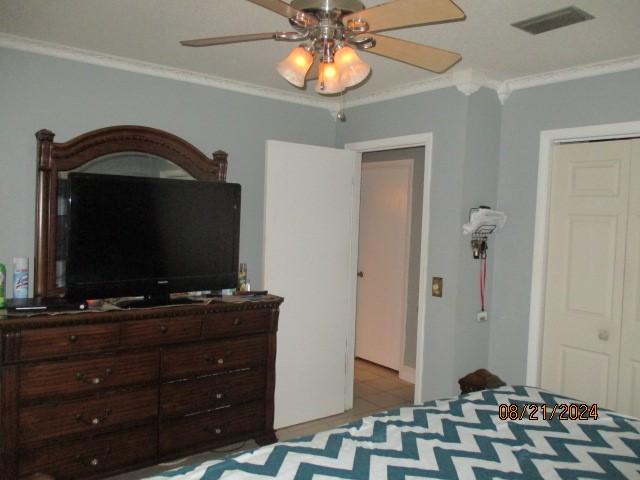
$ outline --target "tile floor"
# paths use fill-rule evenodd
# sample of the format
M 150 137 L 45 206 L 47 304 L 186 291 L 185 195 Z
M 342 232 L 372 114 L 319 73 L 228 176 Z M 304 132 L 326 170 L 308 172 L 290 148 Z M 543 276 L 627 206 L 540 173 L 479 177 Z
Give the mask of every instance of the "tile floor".
M 277 435 L 279 439 L 283 441 L 302 436 L 311 435 L 323 430 L 327 430 L 358 419 L 372 413 L 397 407 L 412 404 L 414 396 L 414 385 L 399 379 L 397 372 L 357 358 L 355 362 L 354 405 L 352 409 L 340 414 L 278 430 Z
M 412 404 L 414 392 L 414 385 L 399 379 L 397 372 L 360 359 L 355 360 L 354 407 L 344 413 L 281 429 L 277 431 L 278 438 L 283 441 L 303 436 L 311 435 L 323 430 L 327 430 L 358 419 L 371 413 Z M 240 444 L 232 445 L 216 450 L 196 455 L 168 464 L 156 466 L 133 472 L 113 477 L 107 480 L 138 480 L 184 464 L 197 463 L 213 459 L 221 458 L 228 454 L 258 447 L 251 441 Z

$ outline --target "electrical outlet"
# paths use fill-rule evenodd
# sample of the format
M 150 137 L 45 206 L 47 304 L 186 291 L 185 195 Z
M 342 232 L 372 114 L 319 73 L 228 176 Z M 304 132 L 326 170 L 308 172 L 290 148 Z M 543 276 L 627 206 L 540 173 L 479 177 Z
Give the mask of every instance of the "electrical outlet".
M 477 321 L 480 322 L 484 322 L 488 321 L 488 312 L 486 311 L 481 311 L 477 313 Z

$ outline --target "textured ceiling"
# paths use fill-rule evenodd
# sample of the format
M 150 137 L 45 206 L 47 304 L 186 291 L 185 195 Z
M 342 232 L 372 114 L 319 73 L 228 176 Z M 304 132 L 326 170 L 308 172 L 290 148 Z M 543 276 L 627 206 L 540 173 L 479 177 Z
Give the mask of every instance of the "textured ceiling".
M 296 93 L 301 93 L 277 74 L 274 67 L 296 44 L 266 41 L 194 49 L 180 46 L 179 40 L 203 37 L 288 30 L 287 19 L 243 0 L 0 0 L 0 32 L 225 78 Z M 453 70 L 472 69 L 484 72 L 496 80 L 504 80 L 626 57 L 640 55 L 640 0 L 459 0 L 455 2 L 468 14 L 466 21 L 385 32 L 389 35 L 462 53 L 463 59 Z M 369 81 L 348 93 L 351 100 L 418 81 L 432 79 L 437 75 L 414 67 L 366 53 L 362 57 L 372 65 L 373 73 Z M 595 16 L 595 20 L 534 36 L 511 27 L 511 23 L 571 5 L 575 5 Z M 365 5 L 372 6 L 383 2 L 379 0 L 364 0 Z M 306 89 L 307 95 L 318 96 L 311 87 Z

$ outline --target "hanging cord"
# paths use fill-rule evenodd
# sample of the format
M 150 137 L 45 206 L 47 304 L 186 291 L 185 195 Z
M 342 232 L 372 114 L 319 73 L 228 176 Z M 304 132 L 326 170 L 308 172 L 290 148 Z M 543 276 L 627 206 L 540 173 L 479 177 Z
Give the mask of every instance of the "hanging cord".
M 480 291 L 481 311 L 484 312 L 485 310 L 485 295 L 486 287 L 487 265 L 487 260 L 486 254 L 481 257 L 480 270 Z

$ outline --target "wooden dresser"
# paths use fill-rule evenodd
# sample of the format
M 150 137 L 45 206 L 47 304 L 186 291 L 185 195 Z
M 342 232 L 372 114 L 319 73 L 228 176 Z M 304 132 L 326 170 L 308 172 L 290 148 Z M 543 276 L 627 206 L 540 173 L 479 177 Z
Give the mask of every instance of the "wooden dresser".
M 1 479 L 8 480 L 27 478 L 37 472 L 51 475 L 57 480 L 75 480 L 99 478 L 251 438 L 262 444 L 276 441 L 273 426 L 273 399 L 275 384 L 276 334 L 281 297 L 270 296 L 261 300 L 238 303 L 219 303 L 19 318 L 0 318 L 1 345 L 0 428 Z

